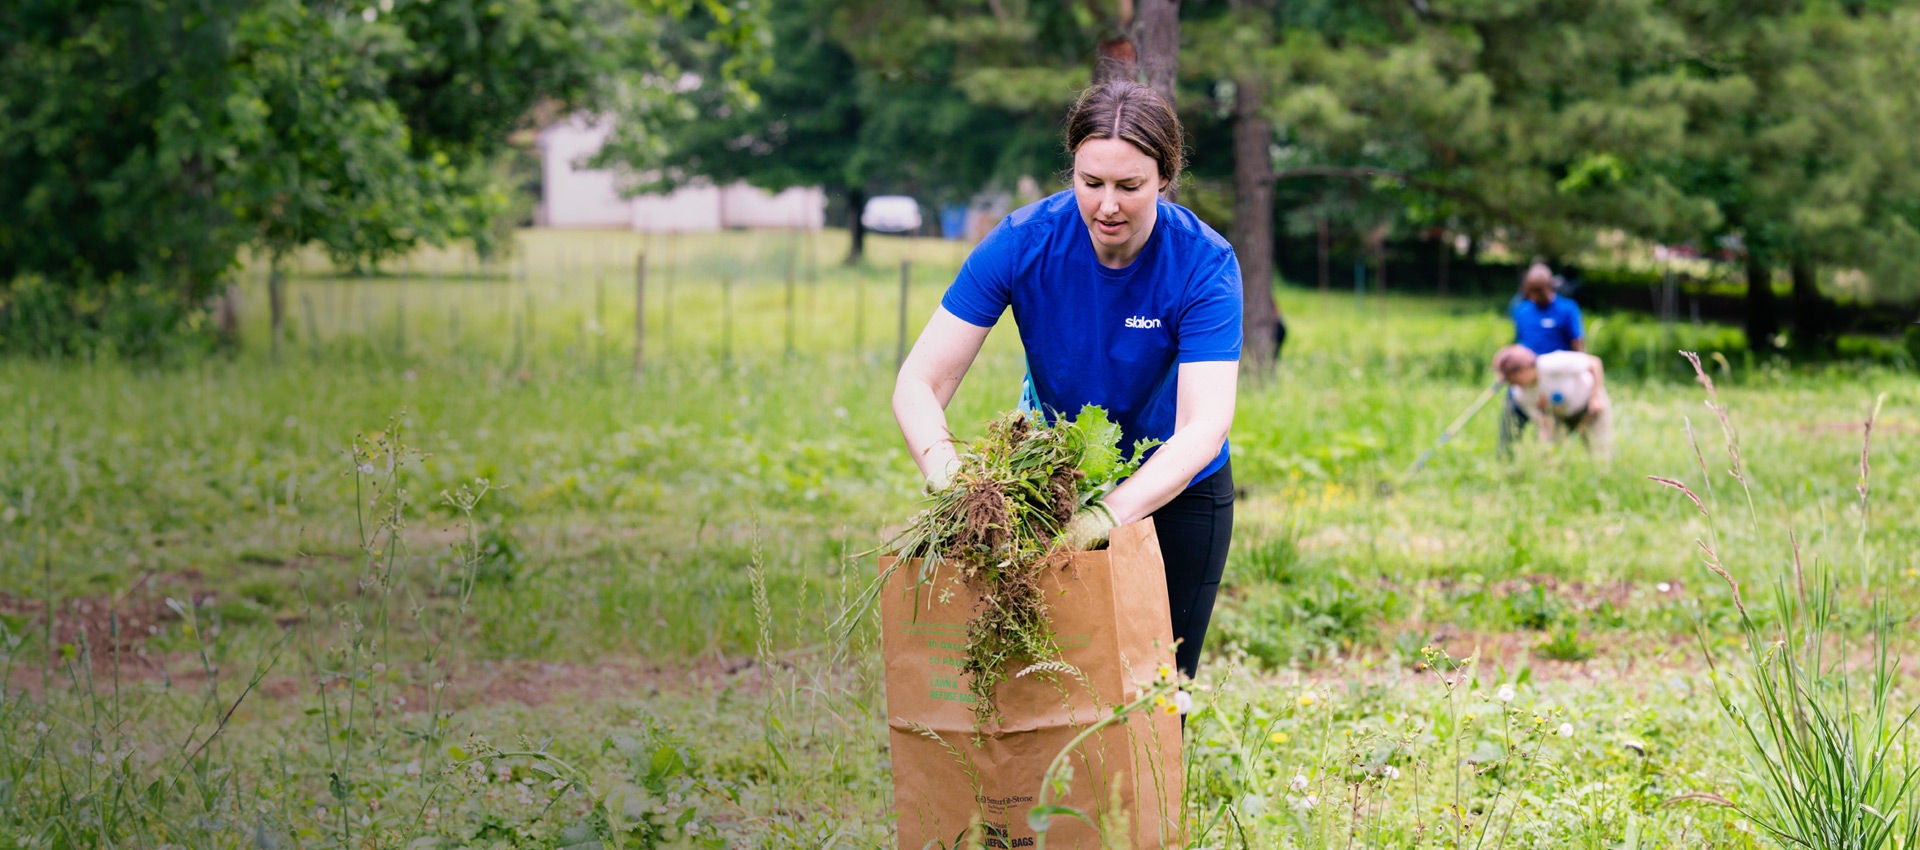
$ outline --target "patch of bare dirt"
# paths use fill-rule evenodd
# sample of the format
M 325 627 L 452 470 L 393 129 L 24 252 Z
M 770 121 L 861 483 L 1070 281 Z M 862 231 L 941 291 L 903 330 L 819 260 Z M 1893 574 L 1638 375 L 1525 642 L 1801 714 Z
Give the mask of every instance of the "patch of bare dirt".
M 109 669 L 114 665 L 147 666 L 145 645 L 149 638 L 182 619 L 180 613 L 167 603 L 170 598 L 181 606 L 197 606 L 212 598 L 212 592 L 201 585 L 201 575 L 195 570 L 165 574 L 145 574 L 130 587 L 118 594 L 59 598 L 52 600 L 50 613 L 48 600 L 0 592 L 0 614 L 22 623 L 20 630 L 30 635 L 50 635 L 50 650 L 89 660 L 96 670 Z

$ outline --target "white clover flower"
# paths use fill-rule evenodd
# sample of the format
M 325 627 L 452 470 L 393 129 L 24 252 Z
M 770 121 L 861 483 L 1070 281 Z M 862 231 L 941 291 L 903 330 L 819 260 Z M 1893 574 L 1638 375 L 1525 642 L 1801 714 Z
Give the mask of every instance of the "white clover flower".
M 1556 731 L 1557 736 L 1564 738 L 1571 738 L 1574 733 L 1574 726 L 1569 722 L 1561 724 Z
M 1289 782 L 1289 789 L 1295 792 L 1303 792 L 1310 786 L 1310 781 L 1304 774 L 1296 773 Z
M 1174 693 L 1174 702 L 1180 715 L 1187 715 L 1193 710 L 1193 699 L 1186 691 L 1182 690 Z
M 1511 684 L 1501 685 L 1495 695 L 1495 699 L 1503 703 L 1511 703 L 1515 698 L 1518 692 Z

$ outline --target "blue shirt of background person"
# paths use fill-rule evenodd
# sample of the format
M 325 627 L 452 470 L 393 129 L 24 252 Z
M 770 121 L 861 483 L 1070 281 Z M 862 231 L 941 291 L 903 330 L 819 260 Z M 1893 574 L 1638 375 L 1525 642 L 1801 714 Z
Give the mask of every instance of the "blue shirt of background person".
M 1238 264 L 1228 242 L 1184 207 L 1159 199 L 1156 225 L 1138 257 L 1122 269 L 1107 268 L 1096 260 L 1072 191 L 1064 191 L 1011 213 L 977 246 L 942 299 L 943 309 L 978 327 L 992 327 L 1011 306 L 1026 353 L 1032 382 L 1031 398 L 1052 422 L 1059 414 L 1076 415 L 1084 404 L 1100 404 L 1123 430 L 1123 452 L 1140 438 L 1169 439 L 1175 430 L 1177 367 L 1183 363 L 1238 360 L 1242 344 L 1241 287 Z M 1197 483 L 1225 465 L 1230 450 L 1226 445 L 1192 480 Z
M 1525 346 L 1536 354 L 1545 354 L 1565 350 L 1586 351 L 1581 311 L 1573 300 L 1556 293 L 1551 272 L 1546 265 L 1536 263 L 1529 268 L 1523 279 L 1520 296 L 1510 307 L 1510 315 L 1515 327 L 1515 343 Z

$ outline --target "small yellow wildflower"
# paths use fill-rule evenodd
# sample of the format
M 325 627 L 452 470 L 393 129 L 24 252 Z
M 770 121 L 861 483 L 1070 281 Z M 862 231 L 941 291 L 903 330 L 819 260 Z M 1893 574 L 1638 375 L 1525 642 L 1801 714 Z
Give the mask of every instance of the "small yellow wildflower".
M 1269 739 L 1272 744 L 1279 745 L 1283 745 L 1290 739 L 1286 733 L 1279 731 L 1270 732 Z
M 1313 705 L 1318 701 L 1316 696 L 1311 692 L 1304 692 L 1299 695 L 1297 702 L 1300 707 L 1309 707 Z
M 1164 680 L 1172 678 L 1174 672 L 1172 666 L 1162 663 L 1157 669 L 1158 678 Z

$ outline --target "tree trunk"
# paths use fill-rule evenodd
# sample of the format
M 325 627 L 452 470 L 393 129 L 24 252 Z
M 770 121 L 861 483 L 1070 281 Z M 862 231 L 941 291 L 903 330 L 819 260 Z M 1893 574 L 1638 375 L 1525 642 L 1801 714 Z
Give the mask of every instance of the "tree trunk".
M 1330 225 L 1326 218 L 1322 217 L 1317 221 L 1318 263 L 1318 290 L 1324 293 L 1330 291 Z
M 1235 203 L 1232 240 L 1240 268 L 1243 290 L 1243 360 L 1257 377 L 1271 374 L 1279 358 L 1284 338 L 1280 331 L 1282 319 L 1274 299 L 1272 203 L 1273 181 L 1270 155 L 1271 125 L 1260 113 L 1264 90 L 1259 75 L 1249 74 L 1236 81 L 1233 114 L 1233 133 Z
M 1758 353 L 1769 352 L 1774 349 L 1773 340 L 1778 331 L 1777 301 L 1772 287 L 1772 269 L 1764 256 L 1749 246 L 1745 264 L 1747 284 L 1745 328 L 1749 350 Z
M 861 217 L 867 197 L 863 187 L 849 187 L 848 192 L 848 226 L 851 237 L 850 250 L 844 262 L 847 266 L 857 265 L 863 260 L 865 232 Z
M 1792 321 L 1792 346 L 1800 352 L 1813 354 L 1832 354 L 1835 349 L 1834 317 L 1831 305 L 1822 297 L 1818 286 L 1816 266 L 1809 260 L 1799 256 L 1790 258 Z
M 1137 33 L 1134 38 L 1147 85 L 1155 90 L 1169 106 L 1177 109 L 1176 92 L 1179 40 L 1179 0 L 1138 0 Z
M 279 255 L 275 254 L 271 261 L 268 280 L 268 288 L 270 312 L 270 342 L 272 353 L 278 354 L 284 322 L 284 276 L 282 263 Z
M 215 325 L 222 344 L 231 349 L 237 349 L 240 343 L 240 291 L 238 285 L 229 283 L 217 297 L 215 313 Z

